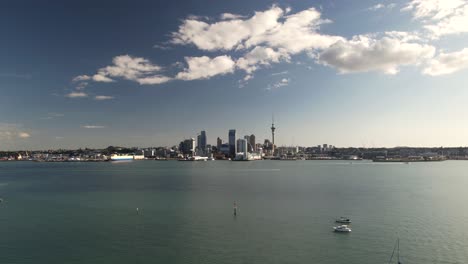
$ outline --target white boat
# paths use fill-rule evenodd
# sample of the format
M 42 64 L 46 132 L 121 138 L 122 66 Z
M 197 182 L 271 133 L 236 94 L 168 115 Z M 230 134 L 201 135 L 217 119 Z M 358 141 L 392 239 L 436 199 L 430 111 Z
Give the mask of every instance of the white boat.
M 198 156 L 194 156 L 190 157 L 187 157 L 179 159 L 179 161 L 207 161 L 208 159 L 208 157 Z
M 335 222 L 340 223 L 346 224 L 350 224 L 351 222 L 352 221 L 348 218 L 344 217 L 341 217 L 337 219 L 336 218 Z
M 351 228 L 350 228 L 346 225 L 341 225 L 339 226 L 333 227 L 334 231 L 337 232 L 350 232 L 352 231 Z
M 122 154 L 124 155 L 120 154 L 121 155 L 117 154 L 112 154 L 110 158 L 113 161 L 117 161 L 132 160 L 134 159 L 134 155 L 130 155 Z
M 200 156 L 194 156 L 190 158 L 190 160 L 195 161 L 207 161 L 208 159 L 208 157 Z

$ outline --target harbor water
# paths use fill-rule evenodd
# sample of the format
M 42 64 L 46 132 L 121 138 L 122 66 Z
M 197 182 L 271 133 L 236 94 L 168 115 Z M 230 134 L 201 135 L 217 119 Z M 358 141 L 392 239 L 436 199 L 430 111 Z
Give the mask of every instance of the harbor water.
M 327 263 L 340 264 L 387 263 L 392 252 L 396 239 L 400 238 L 400 255 L 403 263 L 468 263 L 468 161 L 456 161 L 413 163 L 374 163 L 367 161 L 280 161 L 267 160 L 250 162 L 213 161 L 187 162 L 165 161 L 104 162 L 100 163 L 80 162 L 49 163 L 43 162 L 0 162 L 0 240 L 0 264 L 107 263 L 214 263 Z M 333 233 L 334 219 L 342 216 L 352 219 L 352 233 Z M 236 217 L 232 214 L 236 203 Z

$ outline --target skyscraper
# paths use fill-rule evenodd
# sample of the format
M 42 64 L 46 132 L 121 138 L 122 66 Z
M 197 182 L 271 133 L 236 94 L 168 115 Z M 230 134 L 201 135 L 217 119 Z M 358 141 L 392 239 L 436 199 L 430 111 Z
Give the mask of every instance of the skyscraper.
M 247 144 L 247 151 L 251 152 L 250 151 L 250 146 L 249 148 L 250 140 L 250 136 L 249 135 L 245 135 L 244 138 L 246 140 Z
M 201 151 L 201 135 L 199 135 L 201 134 L 197 135 L 197 139 L 196 146 L 198 151 Z
M 229 137 L 229 153 L 232 158 L 234 158 L 236 154 L 236 131 L 235 129 L 231 129 L 230 131 L 229 129 L 228 139 Z
M 193 138 L 189 139 L 186 139 L 180 143 L 179 148 L 180 151 L 185 155 L 194 155 L 195 149 L 195 139 Z
M 238 139 L 237 142 L 237 152 L 239 152 L 240 154 L 240 152 L 244 153 L 244 157 L 246 157 L 248 150 L 248 140 L 244 139 Z
M 250 137 L 250 139 L 249 143 L 251 146 L 253 152 L 256 152 L 257 151 L 255 139 L 255 135 L 253 133 Z
M 218 151 L 220 151 L 222 143 L 222 141 L 218 136 L 217 141 L 217 146 L 216 144 Z
M 202 152 L 205 152 L 206 151 L 207 143 L 206 131 L 201 131 L 200 138 L 200 145 Z

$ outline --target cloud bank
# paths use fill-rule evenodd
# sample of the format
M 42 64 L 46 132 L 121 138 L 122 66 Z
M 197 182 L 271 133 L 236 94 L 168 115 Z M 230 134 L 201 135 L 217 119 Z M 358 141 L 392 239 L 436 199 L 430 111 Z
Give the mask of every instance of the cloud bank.
M 429 32 L 429 36 L 433 39 L 437 39 L 443 36 L 450 35 L 459 34 L 468 32 L 468 1 L 462 0 L 412 0 L 401 10 L 412 12 L 413 18 L 422 22 L 425 29 Z
M 223 12 L 218 18 L 211 18 L 191 16 L 183 20 L 177 30 L 171 33 L 168 45 L 176 46 L 181 45 L 190 46 L 208 54 L 200 56 L 187 56 L 182 70 L 178 69 L 172 74 L 167 74 L 163 67 L 152 63 L 149 59 L 127 55 L 120 55 L 113 58 L 111 65 L 100 68 L 96 73 L 89 75 L 77 75 L 72 81 L 82 83 L 75 88 L 78 90 L 66 96 L 74 98 L 85 97 L 85 93 L 80 91 L 91 81 L 106 83 L 111 83 L 121 79 L 132 81 L 142 85 L 154 85 L 176 80 L 187 81 L 209 79 L 215 76 L 229 74 L 240 71 L 246 74 L 240 82 L 244 83 L 253 78 L 255 71 L 280 63 L 288 63 L 293 61 L 296 54 L 307 54 L 315 63 L 332 68 L 342 74 L 365 72 L 378 72 L 392 75 L 398 73 L 403 66 L 411 66 L 422 67 L 422 74 L 433 75 L 447 74 L 465 68 L 463 56 L 454 62 L 450 55 L 442 52 L 436 56 L 436 49 L 429 41 L 447 35 L 468 32 L 468 2 L 463 0 L 411 0 L 400 10 L 410 13 L 415 21 L 422 23 L 425 32 L 388 31 L 345 37 L 321 32 L 325 25 L 333 22 L 323 17 L 320 11 L 313 7 L 293 13 L 290 8 L 282 8 L 275 5 L 263 11 L 258 11 L 248 16 Z M 369 10 L 394 9 L 395 3 L 373 5 Z
M 450 53 L 441 53 L 430 61 L 428 65 L 423 72 L 424 74 L 434 76 L 445 75 L 457 72 L 464 69 L 468 69 L 468 48 L 465 48 L 459 51 Z
M 3 142 L 7 144 L 17 139 L 26 139 L 31 137 L 30 133 L 26 132 L 22 125 L 18 124 L 6 123 L 0 123 L 0 142 Z

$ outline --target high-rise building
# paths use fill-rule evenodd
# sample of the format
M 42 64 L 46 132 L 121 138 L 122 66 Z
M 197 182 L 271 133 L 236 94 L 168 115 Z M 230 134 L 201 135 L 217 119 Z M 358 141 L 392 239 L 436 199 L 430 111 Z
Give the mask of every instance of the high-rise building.
M 201 149 L 201 135 L 199 135 L 201 134 L 197 135 L 197 139 L 196 146 L 198 151 L 202 150 Z
M 228 139 L 229 137 L 229 153 L 232 158 L 235 157 L 236 153 L 236 131 L 235 129 L 231 129 L 230 131 L 229 129 Z
M 251 149 L 250 145 L 249 147 L 250 141 L 250 136 L 249 135 L 245 135 L 244 138 L 246 140 L 247 144 L 247 150 L 248 152 L 252 152 Z
M 245 154 L 248 152 L 248 140 L 244 139 L 238 139 L 237 142 L 237 152 L 239 153 L 241 152 Z
M 230 148 L 229 144 L 221 144 L 219 151 L 221 153 L 226 155 L 230 155 Z
M 217 146 L 216 144 L 218 151 L 222 148 L 221 147 L 222 143 L 223 145 L 222 138 L 221 140 L 218 136 L 217 141 Z
M 207 140 L 206 131 L 201 131 L 200 138 L 201 143 L 200 146 L 202 151 L 205 152 L 207 147 Z
M 195 139 L 193 138 L 189 139 L 187 139 L 183 141 L 179 144 L 179 150 L 182 154 L 187 155 L 194 155 L 195 149 Z
M 249 142 L 252 149 L 252 152 L 256 152 L 257 151 L 255 139 L 255 135 L 253 134 L 251 135 L 250 136 L 250 140 Z

